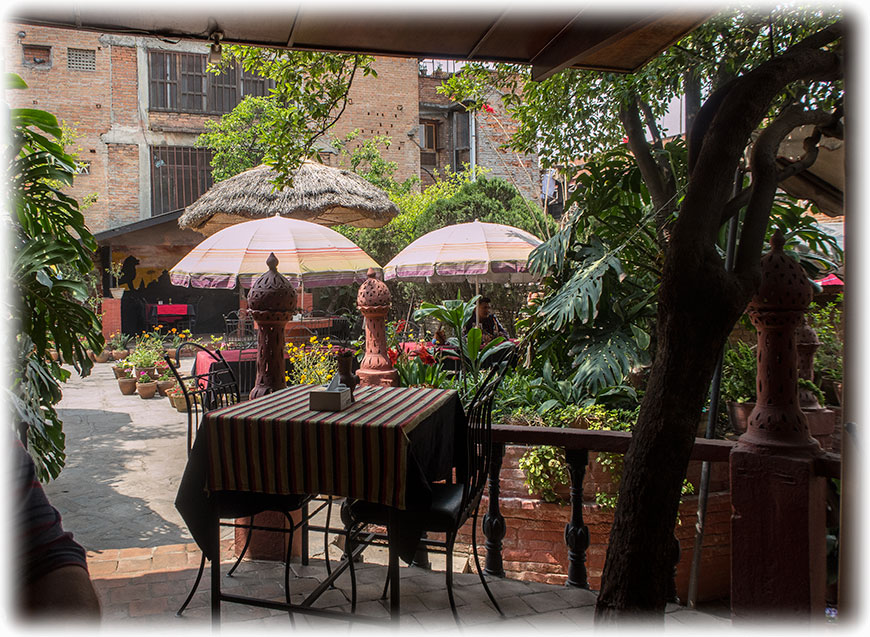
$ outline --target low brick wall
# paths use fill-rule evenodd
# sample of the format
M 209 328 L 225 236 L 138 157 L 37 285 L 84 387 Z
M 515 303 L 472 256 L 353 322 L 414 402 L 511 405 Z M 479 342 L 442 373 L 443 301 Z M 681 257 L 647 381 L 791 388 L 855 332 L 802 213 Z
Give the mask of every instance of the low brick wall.
M 570 506 L 546 503 L 529 494 L 523 482 L 525 476 L 516 463 L 527 448 L 522 446 L 507 446 L 501 473 L 500 510 L 505 519 L 506 529 L 502 553 L 506 574 L 513 579 L 559 584 L 567 580 L 568 559 L 563 530 L 570 519 Z M 715 462 L 711 467 L 711 478 L 698 589 L 698 601 L 722 599 L 730 594 L 730 524 L 731 506 L 728 488 L 728 464 Z M 584 521 L 591 533 L 586 565 L 590 587 L 599 591 L 613 515 L 613 511 L 595 505 L 595 491 L 614 492 L 614 486 L 607 475 L 595 461 L 595 454 L 590 454 L 590 462 L 584 482 Z M 697 520 L 697 496 L 685 497 L 680 509 L 680 524 L 676 531 L 682 550 L 676 578 L 677 592 L 681 600 L 687 599 L 688 582 L 694 544 L 695 524 Z M 691 462 L 687 474 L 690 481 L 698 488 L 701 462 Z M 458 541 L 470 547 L 471 530 L 469 522 L 461 531 Z M 483 564 L 485 553 L 485 538 L 478 532 L 478 550 Z M 488 499 L 485 494 L 480 509 L 481 519 L 488 506 Z

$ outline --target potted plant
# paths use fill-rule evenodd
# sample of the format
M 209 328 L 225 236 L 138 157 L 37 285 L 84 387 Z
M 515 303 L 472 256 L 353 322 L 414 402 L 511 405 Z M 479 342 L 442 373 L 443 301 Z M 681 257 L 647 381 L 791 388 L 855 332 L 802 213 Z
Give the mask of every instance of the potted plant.
M 117 332 L 111 334 L 106 342 L 104 349 L 111 352 L 111 358 L 115 360 L 121 360 L 128 355 L 127 346 L 128 337 Z
M 137 343 L 135 350 L 128 355 L 128 360 L 133 364 L 135 372 L 137 376 L 142 372 L 147 372 L 151 378 L 157 378 L 157 368 L 158 364 L 163 362 L 163 353 L 162 344 L 160 340 L 156 338 L 152 338 L 146 333 Z
M 727 346 L 723 356 L 723 361 L 720 390 L 722 398 L 726 403 L 730 422 L 733 430 L 737 433 L 745 432 L 748 417 L 755 405 L 757 365 L 756 346 L 751 346 L 744 342 L 738 341 L 733 345 Z
M 143 371 L 136 375 L 136 390 L 140 397 L 144 399 L 153 398 L 157 391 L 157 383 L 148 373 Z
M 137 380 L 133 376 L 131 371 L 127 368 L 123 368 L 120 372 L 116 371 L 119 389 L 122 395 L 131 395 L 135 393 L 137 388 Z
M 110 293 L 113 298 L 118 299 L 122 298 L 124 292 L 124 288 L 119 286 L 118 282 L 122 273 L 122 263 L 112 262 L 109 265 L 110 283 L 114 285 L 110 289 Z
M 175 384 L 165 392 L 172 406 L 179 412 L 183 413 L 187 411 L 187 405 L 182 388 L 176 384 Z
M 168 396 L 167 392 L 176 385 L 176 381 L 168 368 L 164 366 L 163 368 L 158 368 L 157 389 L 158 393 L 162 396 Z

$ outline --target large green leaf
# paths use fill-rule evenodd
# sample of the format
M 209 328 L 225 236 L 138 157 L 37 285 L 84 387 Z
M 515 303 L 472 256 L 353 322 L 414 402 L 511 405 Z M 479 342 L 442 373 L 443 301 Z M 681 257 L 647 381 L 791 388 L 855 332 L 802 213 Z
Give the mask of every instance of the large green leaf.
M 619 385 L 632 369 L 634 365 L 642 360 L 644 354 L 632 336 L 623 332 L 617 331 L 603 334 L 599 336 L 591 336 L 574 350 L 576 370 L 573 378 L 574 384 L 584 387 L 593 395 L 608 387 Z

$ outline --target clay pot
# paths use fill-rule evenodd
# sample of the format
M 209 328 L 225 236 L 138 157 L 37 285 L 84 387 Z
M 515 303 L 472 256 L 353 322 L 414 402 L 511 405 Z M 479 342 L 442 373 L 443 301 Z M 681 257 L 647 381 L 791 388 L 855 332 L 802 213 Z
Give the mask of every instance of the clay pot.
M 187 404 L 185 398 L 183 394 L 170 394 L 169 397 L 170 401 L 173 406 L 178 412 L 185 413 L 187 410 Z
M 166 396 L 169 389 L 173 388 L 176 384 L 176 380 L 166 380 L 164 381 L 157 381 L 157 390 L 161 396 Z
M 111 352 L 107 350 L 104 350 L 98 354 L 95 354 L 95 359 L 94 357 L 95 362 L 100 363 L 105 363 L 109 361 L 112 356 Z
M 135 393 L 137 389 L 137 384 L 134 378 L 118 378 L 118 383 L 120 391 L 124 395 L 131 395 Z
M 56 362 L 59 361 L 60 356 L 59 355 L 58 351 L 54 349 L 50 349 L 49 348 L 48 353 L 51 359 Z
M 729 419 L 732 429 L 735 433 L 742 434 L 747 430 L 747 423 L 750 415 L 755 406 L 755 403 L 739 403 L 730 401 L 726 403 Z
M 136 391 L 142 399 L 146 399 L 153 398 L 157 391 L 157 383 L 152 381 L 153 382 L 141 383 L 136 383 Z
M 112 368 L 115 378 L 117 379 L 126 378 L 126 370 L 118 365 L 113 365 Z
M 115 360 L 120 360 L 125 359 L 129 352 L 125 349 L 120 350 L 112 350 L 112 358 Z
M 155 378 L 158 376 L 156 366 L 151 366 L 147 367 L 134 367 L 134 377 L 138 378 L 143 372 L 148 374 L 150 378 Z
M 96 362 L 96 356 L 92 350 L 88 349 L 86 351 L 87 358 L 93 362 Z

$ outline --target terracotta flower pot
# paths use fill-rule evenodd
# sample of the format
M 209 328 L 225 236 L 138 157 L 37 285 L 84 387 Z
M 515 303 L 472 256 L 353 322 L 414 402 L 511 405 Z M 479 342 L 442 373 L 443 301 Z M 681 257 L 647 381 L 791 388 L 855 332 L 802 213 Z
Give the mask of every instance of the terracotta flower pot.
M 93 362 L 96 362 L 96 356 L 92 350 L 88 349 L 86 351 L 87 358 Z
M 137 388 L 137 384 L 135 379 L 131 378 L 118 378 L 118 383 L 120 391 L 124 395 L 131 395 L 135 393 Z
M 179 412 L 184 413 L 187 411 L 187 404 L 183 394 L 170 394 L 169 396 L 171 403 L 175 409 Z
M 124 349 L 120 350 L 112 350 L 112 358 L 115 360 L 121 360 L 125 358 L 128 354 L 128 350 Z
M 136 391 L 140 396 L 141 398 L 146 399 L 153 398 L 157 391 L 157 383 L 152 381 L 153 382 L 141 383 L 136 383 Z
M 729 420 L 732 428 L 735 433 L 741 434 L 745 432 L 747 427 L 748 418 L 755 406 L 755 402 L 749 403 L 740 403 L 729 401 L 727 405 Z
M 157 390 L 161 396 L 167 396 L 167 391 L 176 385 L 176 380 L 166 380 L 164 381 L 157 381 Z
M 150 366 L 148 367 L 134 367 L 134 377 L 137 378 L 143 373 L 148 373 L 149 377 L 153 378 L 157 377 L 157 373 L 156 366 Z
M 112 356 L 111 352 L 107 350 L 104 350 L 98 354 L 95 354 L 95 362 L 100 363 L 105 363 L 109 361 Z
M 120 379 L 126 377 L 126 369 L 118 365 L 113 365 L 112 368 L 114 375 L 116 379 Z

